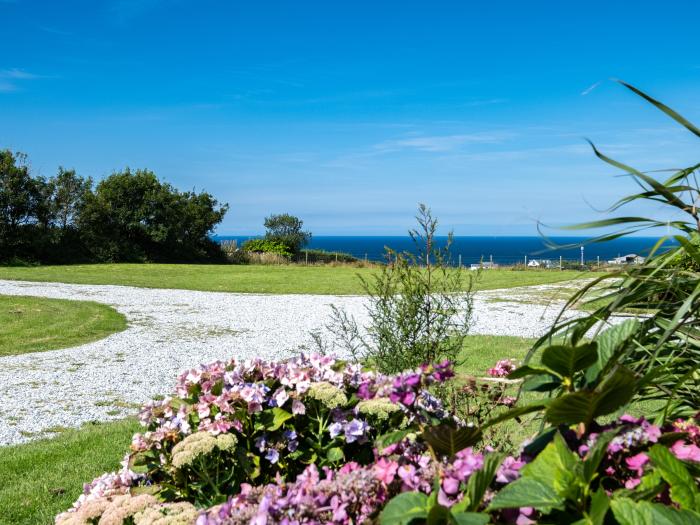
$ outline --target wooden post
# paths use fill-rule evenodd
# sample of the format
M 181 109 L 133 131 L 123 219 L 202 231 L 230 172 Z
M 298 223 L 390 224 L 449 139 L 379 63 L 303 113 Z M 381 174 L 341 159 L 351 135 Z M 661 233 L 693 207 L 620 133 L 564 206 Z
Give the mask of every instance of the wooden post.
M 305 263 L 308 267 L 308 251 L 305 251 Z

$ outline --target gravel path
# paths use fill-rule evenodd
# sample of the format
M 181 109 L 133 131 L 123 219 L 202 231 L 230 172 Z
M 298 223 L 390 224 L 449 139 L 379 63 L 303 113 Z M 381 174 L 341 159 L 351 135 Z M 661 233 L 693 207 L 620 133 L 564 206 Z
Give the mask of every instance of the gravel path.
M 137 288 L 133 287 L 39 283 L 0 280 L 0 294 L 97 301 L 113 306 L 128 318 L 129 328 L 99 341 L 72 348 L 0 358 L 0 445 L 19 443 L 58 432 L 67 427 L 76 427 L 88 421 L 117 419 L 133 413 L 146 400 L 170 392 L 178 372 L 201 363 L 219 359 L 256 357 L 279 359 L 299 351 L 302 346 L 312 347 L 310 332 L 322 329 L 328 319 L 331 303 L 341 307 L 361 320 L 364 316 L 363 297 L 304 295 L 261 295 Z M 487 291 L 476 294 L 473 333 L 530 337 L 541 335 L 551 324 L 561 307 L 560 302 L 544 306 L 526 302 L 533 291 L 539 297 L 558 288 L 556 284 L 519 289 Z

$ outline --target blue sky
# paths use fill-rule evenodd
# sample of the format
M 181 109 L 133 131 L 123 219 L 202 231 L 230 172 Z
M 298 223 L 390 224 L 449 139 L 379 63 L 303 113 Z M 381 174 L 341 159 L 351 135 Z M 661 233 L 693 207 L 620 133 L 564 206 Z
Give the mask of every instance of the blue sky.
M 697 161 L 698 140 L 608 78 L 624 78 L 674 107 L 690 119 L 700 123 L 700 39 L 697 32 L 700 3 L 693 1 L 521 2 L 266 1 L 156 0 L 62 1 L 0 0 L 0 147 L 27 152 L 34 171 L 50 177 L 61 164 L 98 179 L 124 167 L 147 167 L 181 189 L 207 190 L 232 206 L 218 234 L 260 233 L 264 216 L 275 211 L 299 214 L 315 234 L 403 234 L 419 201 L 431 206 L 443 225 L 459 234 L 534 234 L 537 220 L 557 225 L 600 217 L 597 211 L 634 187 L 592 156 L 582 137 L 588 137 L 610 155 L 643 169 L 681 167 Z

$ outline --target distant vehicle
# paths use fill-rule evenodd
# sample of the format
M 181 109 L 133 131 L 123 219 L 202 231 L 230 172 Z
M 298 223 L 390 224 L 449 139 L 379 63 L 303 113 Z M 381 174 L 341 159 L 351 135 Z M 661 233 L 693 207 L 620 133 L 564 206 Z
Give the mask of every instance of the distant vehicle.
M 635 264 L 643 264 L 645 260 L 645 257 L 634 254 L 626 254 L 628 255 L 620 256 L 608 261 L 608 264 L 616 265 Z
M 496 263 L 490 262 L 484 262 L 480 263 L 474 263 L 470 265 L 470 270 L 489 269 L 495 269 L 499 267 L 500 266 Z

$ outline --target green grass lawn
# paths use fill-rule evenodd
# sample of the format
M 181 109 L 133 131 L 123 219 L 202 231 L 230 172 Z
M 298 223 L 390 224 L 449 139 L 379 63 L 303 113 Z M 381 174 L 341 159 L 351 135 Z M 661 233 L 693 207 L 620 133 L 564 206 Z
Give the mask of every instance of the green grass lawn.
M 520 362 L 536 340 L 511 336 L 475 335 L 471 335 L 466 338 L 463 348 L 458 360 L 457 371 L 464 374 L 482 377 L 486 375 L 487 369 L 493 366 L 499 359 L 508 358 L 513 358 Z
M 111 307 L 93 302 L 14 296 L 0 296 L 0 357 L 11 355 L 70 347 L 100 339 L 126 328 L 127 324 L 124 316 Z
M 79 430 L 66 431 L 56 438 L 38 441 L 26 444 L 0 448 L 0 525 L 25 524 L 29 525 L 52 524 L 56 514 L 68 509 L 81 493 L 83 484 L 103 473 L 116 470 L 128 449 L 132 436 L 140 426 L 133 420 L 129 419 L 112 423 L 87 425 Z
M 0 279 L 60 282 L 69 283 L 126 285 L 143 287 L 232 292 L 265 293 L 297 293 L 346 295 L 363 293 L 358 274 L 368 278 L 375 269 L 350 267 L 285 265 L 281 266 L 245 265 L 140 264 L 96 264 L 84 265 L 22 267 L 0 267 Z M 483 290 L 552 283 L 574 279 L 581 276 L 580 272 L 573 271 L 541 270 L 522 271 L 502 270 L 488 270 L 483 272 L 474 289 Z

